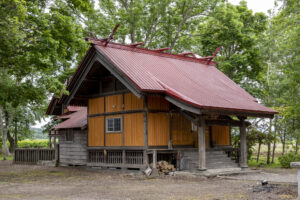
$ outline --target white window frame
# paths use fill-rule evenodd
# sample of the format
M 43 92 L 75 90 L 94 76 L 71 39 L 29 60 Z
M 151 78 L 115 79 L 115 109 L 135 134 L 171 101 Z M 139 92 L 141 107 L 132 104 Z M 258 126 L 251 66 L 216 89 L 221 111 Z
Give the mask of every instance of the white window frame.
M 122 118 L 120 117 L 114 117 L 112 118 L 106 118 L 106 128 L 105 129 L 106 133 L 118 133 L 122 132 Z M 113 120 L 113 127 L 114 125 L 115 121 L 115 119 L 119 119 L 120 121 L 120 130 L 115 130 L 115 129 L 115 127 L 112 128 L 114 129 L 113 131 L 108 130 L 108 122 L 109 120 Z

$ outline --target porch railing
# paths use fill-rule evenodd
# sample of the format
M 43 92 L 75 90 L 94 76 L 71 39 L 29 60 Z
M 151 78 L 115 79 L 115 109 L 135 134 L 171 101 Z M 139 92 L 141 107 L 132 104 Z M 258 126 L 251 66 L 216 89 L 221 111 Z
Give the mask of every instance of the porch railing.
M 15 164 L 35 164 L 39 161 L 52 161 L 56 160 L 55 149 L 49 148 L 45 149 L 33 148 L 16 148 L 14 154 L 14 160 L 13 160 Z
M 138 168 L 142 167 L 144 162 L 143 151 L 141 150 L 113 150 L 95 149 L 92 149 L 88 150 L 88 165 L 91 166 L 96 166 L 119 167 L 134 168 Z

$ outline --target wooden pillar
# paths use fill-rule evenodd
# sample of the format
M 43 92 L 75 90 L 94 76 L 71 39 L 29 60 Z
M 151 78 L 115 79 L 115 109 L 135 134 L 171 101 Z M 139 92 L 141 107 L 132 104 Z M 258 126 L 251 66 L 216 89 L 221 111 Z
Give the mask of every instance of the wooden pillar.
M 126 169 L 124 167 L 126 164 L 126 152 L 123 148 L 122 153 L 122 165 L 123 165 L 122 169 Z
M 246 124 L 244 120 L 245 119 L 240 120 L 242 121 L 242 126 L 240 126 L 240 167 L 242 168 L 246 168 L 248 167 L 247 162 L 247 152 L 246 135 Z
M 49 148 L 51 148 L 51 135 L 49 133 Z
M 154 169 L 158 168 L 156 167 L 157 163 L 157 150 L 153 150 L 153 164 L 152 168 Z
M 200 121 L 200 126 L 198 126 L 198 146 L 199 162 L 199 166 L 198 170 L 205 171 L 206 169 L 206 151 L 205 134 L 205 121 L 206 120 L 202 119 Z

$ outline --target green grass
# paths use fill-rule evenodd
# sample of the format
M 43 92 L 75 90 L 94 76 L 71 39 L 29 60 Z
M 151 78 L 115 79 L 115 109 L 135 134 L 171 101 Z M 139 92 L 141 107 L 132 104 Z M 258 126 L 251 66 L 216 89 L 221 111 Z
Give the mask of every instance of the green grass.
M 256 156 L 254 156 L 249 160 L 248 161 L 248 166 L 250 167 L 254 167 L 271 168 L 280 168 L 282 167 L 278 159 L 278 157 L 275 157 L 274 159 L 274 163 L 272 163 L 268 165 L 266 163 L 267 157 L 260 157 L 259 161 L 257 163 L 256 160 Z
M 13 160 L 13 155 L 6 157 L 7 160 Z M 3 160 L 3 156 L 4 155 L 0 154 L 0 161 Z

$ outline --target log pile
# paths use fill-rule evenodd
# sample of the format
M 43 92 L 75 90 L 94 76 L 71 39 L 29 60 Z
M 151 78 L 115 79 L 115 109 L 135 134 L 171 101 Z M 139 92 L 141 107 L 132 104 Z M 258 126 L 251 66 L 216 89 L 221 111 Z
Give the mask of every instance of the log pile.
M 167 163 L 169 162 L 163 161 L 159 161 L 157 164 L 157 168 L 160 173 L 169 174 L 170 172 L 174 172 L 176 169 L 175 170 L 174 165 Z

